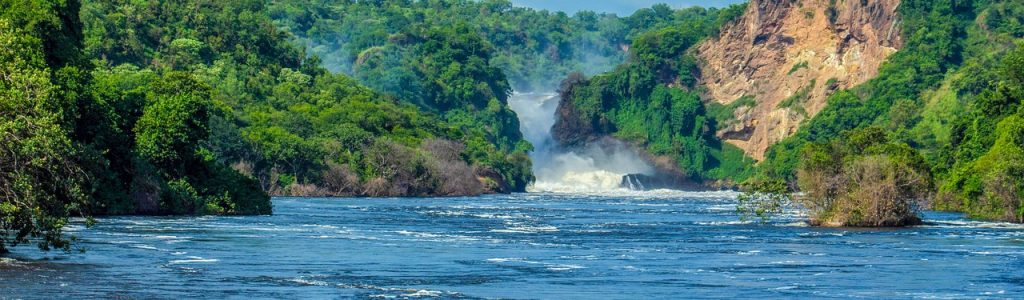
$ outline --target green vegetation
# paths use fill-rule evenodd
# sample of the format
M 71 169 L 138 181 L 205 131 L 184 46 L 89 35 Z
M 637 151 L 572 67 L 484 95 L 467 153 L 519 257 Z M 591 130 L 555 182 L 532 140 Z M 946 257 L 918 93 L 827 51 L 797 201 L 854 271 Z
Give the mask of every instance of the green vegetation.
M 776 179 L 752 178 L 744 183 L 744 188 L 748 191 L 737 196 L 737 211 L 744 220 L 752 218 L 756 218 L 763 223 L 768 221 L 773 216 L 784 212 L 785 207 L 792 206 L 793 199 L 786 181 Z
M 851 90 L 838 92 L 829 97 L 827 107 L 804 125 L 795 135 L 770 148 L 766 155 L 766 160 L 761 167 L 766 174 L 779 177 L 793 178 L 802 145 L 811 142 L 825 142 L 848 130 L 887 122 L 885 116 L 892 104 L 901 99 L 921 101 L 919 96 L 940 84 L 947 71 L 954 70 L 967 56 L 964 47 L 968 27 L 974 27 L 976 14 L 973 1 L 942 1 L 907 1 L 900 6 L 900 13 L 904 18 L 904 32 L 906 36 L 906 44 L 903 49 L 892 56 L 882 68 L 878 77 Z M 999 47 L 1002 43 L 972 43 L 976 48 Z M 982 37 L 980 33 L 969 35 L 974 39 L 1001 39 L 996 35 Z M 973 52 L 988 53 L 995 50 L 978 49 Z M 909 124 L 898 124 L 905 128 Z
M 437 113 L 446 121 L 468 129 L 485 129 L 480 133 L 485 135 L 489 143 L 497 146 L 499 151 L 507 153 L 523 153 L 531 148 L 522 138 L 517 117 L 506 104 L 511 89 L 503 73 L 489 63 L 493 48 L 468 26 L 459 25 L 448 28 L 434 27 L 426 30 L 421 36 L 414 38 L 423 42 L 408 46 L 393 45 L 369 50 L 375 53 L 364 53 L 360 59 L 359 69 L 365 83 L 390 92 L 400 99 L 416 105 L 425 110 Z M 470 145 L 470 148 L 477 148 L 485 145 Z M 393 61 L 388 57 L 401 57 Z
M 809 65 L 807 61 L 801 61 L 800 63 L 796 64 L 789 70 L 787 75 L 791 75 L 802 69 L 806 69 L 810 66 Z
M 420 68 L 408 69 L 423 96 L 406 98 L 379 94 L 344 75 L 329 74 L 317 57 L 307 57 L 287 33 L 276 28 L 264 1 L 109 1 L 35 0 L 27 1 L 0 1 L 0 100 L 0 166 L 5 170 L 0 176 L 0 250 L 33 240 L 43 248 L 70 249 L 70 239 L 60 232 L 70 217 L 113 214 L 270 214 L 270 194 L 400 196 L 465 195 L 523 190 L 532 179 L 527 151 L 531 147 L 521 139 L 516 119 L 505 103 L 510 88 L 503 74 L 491 64 L 493 48 L 471 26 L 430 26 L 407 35 L 423 42 L 398 46 L 402 54 L 412 54 L 407 62 Z M 377 63 L 371 50 L 364 62 Z
M 810 213 L 812 223 L 830 226 L 887 227 L 920 224 L 918 209 L 929 199 L 932 189 L 932 176 L 922 156 L 907 144 L 891 141 L 883 129 L 875 126 L 847 132 L 841 136 L 826 143 L 807 144 L 802 151 L 803 159 L 797 172 L 797 181 L 803 194 L 798 200 Z
M 812 79 L 807 85 L 798 90 L 792 95 L 784 99 L 776 106 L 781 109 L 789 109 L 804 116 L 808 115 L 805 108 L 805 101 L 808 100 L 810 92 L 813 90 L 817 83 L 816 79 Z
M 415 66 L 401 61 L 411 51 L 402 51 L 427 41 L 421 33 L 438 28 L 455 28 L 462 27 L 477 34 L 494 47 L 491 65 L 505 72 L 513 88 L 519 92 L 552 91 L 563 77 L 576 70 L 589 74 L 609 70 L 626 59 L 626 49 L 639 34 L 652 30 L 678 26 L 690 19 L 694 13 L 704 13 L 703 9 L 672 10 L 668 5 L 662 4 L 639 10 L 630 16 L 620 17 L 615 15 L 585 11 L 569 16 L 564 13 L 515 7 L 507 0 L 461 1 L 457 0 L 423 1 L 390 0 L 380 1 L 328 1 L 288 0 L 272 2 L 269 12 L 280 27 L 295 34 L 300 44 L 308 45 L 312 54 L 322 57 L 326 66 L 333 71 L 351 73 L 371 87 L 389 93 L 404 91 L 408 88 L 398 76 L 381 78 L 377 72 L 364 72 L 365 57 L 376 57 L 401 70 L 392 73 L 411 72 Z M 740 15 L 743 10 L 731 10 L 720 19 L 707 18 L 708 23 L 724 22 Z
M 973 217 L 1018 222 L 1024 222 L 1024 148 L 1024 112 L 1020 103 L 1024 98 L 1024 46 L 1019 45 L 1002 59 L 1002 68 L 995 71 L 998 79 L 990 82 L 991 88 L 983 91 L 967 109 L 967 113 L 959 116 L 953 123 L 949 148 L 939 154 L 946 161 L 952 161 L 940 191 L 940 197 L 936 206 L 945 209 L 965 211 Z
M 69 138 L 66 98 L 60 95 L 70 87 L 60 84 L 59 74 L 69 74 L 77 71 L 76 67 L 68 63 L 57 53 L 44 53 L 43 48 L 44 40 L 29 33 L 33 29 L 15 25 L 28 23 L 25 19 L 12 20 L 5 9 L 0 15 L 0 134 L 0 195 L 0 252 L 6 252 L 8 248 L 37 238 L 40 249 L 60 248 L 70 250 L 70 240 L 62 236 L 62 228 L 70 216 L 83 214 L 86 206 L 86 176 L 76 159 L 79 150 Z M 49 11 L 49 15 L 34 15 L 29 17 L 55 17 L 54 11 Z M 0 7 L 10 7 L 12 3 L 0 2 Z M 39 27 L 50 27 L 53 23 L 42 23 Z
M 72 239 L 61 234 L 70 217 L 115 214 L 270 214 L 270 195 L 327 196 L 435 196 L 524 191 L 533 178 L 517 118 L 507 105 L 510 91 L 548 90 L 562 76 L 563 114 L 555 134 L 564 144 L 579 145 L 594 137 L 613 136 L 675 163 L 674 170 L 696 181 L 732 184 L 747 181 L 753 192 L 740 198 L 740 210 L 761 217 L 780 211 L 790 201 L 787 183 L 796 182 L 805 195 L 794 200 L 809 209 L 815 222 L 842 226 L 893 226 L 916 223 L 918 210 L 937 188 L 934 208 L 962 211 L 976 218 L 1024 222 L 1024 3 L 1002 0 L 904 0 L 900 6 L 905 46 L 882 67 L 878 77 L 856 88 L 834 92 L 825 108 L 793 136 L 772 147 L 758 167 L 736 147 L 720 142 L 715 129 L 734 124 L 736 111 L 755 104 L 748 96 L 726 105 L 703 104 L 692 47 L 744 12 L 744 4 L 721 9 L 650 7 L 627 17 L 586 12 L 570 15 L 515 7 L 507 0 L 370 1 L 250 0 L 204 1 L 139 0 L 135 1 L 0 0 L 0 197 L 0 251 L 34 241 L 43 249 L 70 249 Z M 812 80 L 778 106 L 807 115 L 802 105 L 817 82 Z M 833 23 L 837 15 L 835 0 L 825 12 Z M 789 71 L 790 76 L 809 66 L 803 61 Z
M 88 2 L 82 8 L 87 54 L 98 59 L 99 72 L 113 81 L 128 77 L 127 82 L 109 82 L 130 97 L 139 92 L 162 106 L 180 110 L 152 121 L 154 127 L 165 127 L 184 114 L 208 121 L 193 119 L 170 129 L 178 133 L 207 128 L 211 132 L 205 140 L 201 135 L 181 134 L 194 140 L 179 140 L 181 145 L 202 145 L 193 151 L 208 161 L 226 165 L 253 179 L 262 190 L 274 195 L 347 195 L 392 196 L 463 195 L 494 191 L 522 191 L 532 179 L 529 162 L 524 153 L 530 146 L 522 140 L 516 119 L 505 103 L 509 87 L 501 72 L 488 64 L 491 48 L 467 27 L 434 27 L 408 34 L 408 39 L 425 41 L 413 47 L 401 47 L 402 63 L 418 66 L 407 73 L 386 71 L 391 68 L 378 58 L 386 50 L 369 50 L 363 56 L 364 67 L 373 78 L 393 78 L 410 86 L 396 93 L 405 102 L 370 90 L 347 76 L 331 74 L 320 66 L 321 61 L 293 45 L 290 36 L 274 27 L 270 10 L 263 1 L 243 0 L 199 4 L 196 0 L 175 2 L 152 0 L 126 3 Z M 200 101 L 178 98 L 162 99 L 151 86 L 131 93 L 140 77 L 186 72 L 208 88 L 183 87 L 177 90 L 207 90 Z M 163 158 L 162 152 L 145 150 L 151 144 L 161 151 L 176 141 L 151 141 L 145 130 L 136 129 L 143 154 Z M 454 158 L 430 151 L 424 145 L 433 140 L 456 143 Z M 454 185 L 453 180 L 468 186 L 466 190 L 441 192 L 441 187 Z M 151 127 L 145 118 L 139 121 L 146 130 Z M 141 19 L 128 22 L 126 12 Z M 406 155 L 408 160 L 392 161 L 400 154 Z M 192 106 L 201 103 L 209 107 L 200 109 Z M 477 177 L 487 179 L 482 187 Z M 212 170 L 203 174 L 221 174 Z
M 717 102 L 712 102 L 705 104 L 708 116 L 714 120 L 717 127 L 721 128 L 733 125 L 736 122 L 735 115 L 736 110 L 743 108 L 752 108 L 756 106 L 756 101 L 754 97 L 748 96 L 743 96 L 727 105 L 723 105 Z
M 666 80 L 673 79 L 690 86 L 696 83 L 694 75 L 677 76 L 682 69 L 690 73 L 696 65 L 696 60 L 675 61 L 686 49 L 727 21 L 737 17 L 743 10 L 694 9 L 672 10 L 666 4 L 640 10 L 628 17 L 583 12 L 571 17 L 564 14 L 513 7 L 510 1 L 316 1 L 275 1 L 268 9 L 278 26 L 295 33 L 299 42 L 309 46 L 313 54 L 322 57 L 329 69 L 350 73 L 368 86 L 435 114 L 448 123 L 479 135 L 484 139 L 468 139 L 466 145 L 473 162 L 505 170 L 502 176 L 514 190 L 522 190 L 531 179 L 528 172 L 510 172 L 506 170 L 529 170 L 524 153 L 532 148 L 522 140 L 517 119 L 505 103 L 512 86 L 521 91 L 550 90 L 559 78 L 575 70 L 594 71 L 607 69 L 623 60 L 627 49 L 633 53 L 635 61 L 649 67 L 659 67 L 652 76 Z M 729 149 L 693 158 L 694 163 L 733 157 L 743 160 L 740 150 L 714 145 L 712 147 Z M 675 92 L 658 93 L 667 106 L 682 100 Z M 665 153 L 684 146 L 664 139 L 656 145 Z M 696 109 L 701 106 L 699 99 L 690 95 L 681 105 Z M 700 38 L 674 28 L 700 28 Z M 701 147 L 697 137 L 684 143 L 689 147 Z M 747 164 L 728 167 L 747 168 Z M 670 116 L 660 118 L 667 123 Z
M 610 72 L 587 79 L 580 74 L 573 75 L 563 83 L 562 91 L 564 101 L 562 110 L 572 110 L 572 120 L 559 120 L 555 135 L 565 143 L 576 144 L 584 142 L 582 135 L 610 135 L 642 147 L 653 155 L 669 157 L 674 160 L 678 171 L 697 181 L 741 182 L 751 173 L 753 161 L 743 155 L 741 149 L 724 144 L 715 137 L 716 120 L 731 118 L 732 110 L 749 102 L 741 100 L 729 108 L 716 107 L 710 115 L 695 89 L 696 59 L 686 51 L 717 30 L 724 15 L 731 15 L 736 11 L 742 11 L 742 5 L 720 10 L 688 9 L 690 18 L 681 25 L 640 34 L 633 42 L 631 60 Z
M 198 82 L 192 74 L 172 71 L 139 73 L 128 76 L 114 76 L 96 63 L 88 61 L 90 44 L 83 32 L 86 23 L 79 18 L 81 4 L 76 1 L 40 1 L 0 1 L 7 53 L 2 57 L 10 73 L 29 72 L 27 77 L 5 75 L 4 132 L 13 157 L 4 157 L 16 171 L 5 178 L 4 189 L 11 191 L 4 199 L 3 212 L 8 231 L 17 233 L 9 244 L 24 242 L 29 237 L 42 237 L 41 248 L 52 246 L 68 249 L 68 244 L 60 236 L 60 229 L 69 216 L 112 213 L 183 214 L 217 213 L 222 214 L 257 214 L 270 212 L 269 197 L 260 191 L 255 181 L 240 175 L 214 159 L 203 145 L 209 135 L 208 120 L 214 114 L 208 87 Z M 187 204 L 179 199 L 186 194 L 190 198 Z M 164 193 L 175 189 L 188 193 Z
M 802 158 L 795 175 L 800 194 L 792 194 L 785 180 L 778 178 L 755 177 L 743 185 L 747 191 L 740 196 L 737 209 L 745 218 L 756 217 L 766 220 L 772 216 L 783 212 L 783 208 L 796 205 L 808 211 L 811 223 L 818 226 L 841 227 L 893 227 L 921 224 L 919 211 L 932 198 L 934 187 L 931 171 L 920 152 L 904 143 L 893 141 L 882 128 L 873 126 L 845 132 L 840 136 L 823 143 L 812 143 L 805 145 L 801 151 Z
M 1020 144 L 1016 130 L 1020 99 L 1018 75 L 1024 66 L 1015 63 L 1020 55 L 1014 43 L 1024 36 L 1024 5 L 1013 1 L 930 1 L 903 1 L 899 9 L 904 21 L 905 47 L 890 58 L 876 78 L 860 86 L 833 94 L 824 110 L 806 123 L 795 135 L 770 148 L 759 170 L 762 177 L 798 179 L 798 170 L 807 146 L 826 143 L 853 130 L 874 126 L 891 132 L 890 137 L 919 150 L 940 191 L 932 206 L 939 209 L 963 211 L 974 217 L 1022 222 L 1020 180 L 1024 174 L 1018 171 L 1015 154 Z M 880 159 L 876 166 L 890 168 L 896 164 Z

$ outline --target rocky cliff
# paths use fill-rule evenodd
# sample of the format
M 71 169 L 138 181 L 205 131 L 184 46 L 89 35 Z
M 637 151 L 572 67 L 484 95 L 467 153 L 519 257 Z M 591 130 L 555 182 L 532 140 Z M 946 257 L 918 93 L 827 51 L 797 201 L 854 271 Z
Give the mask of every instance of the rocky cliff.
M 880 65 L 902 46 L 898 12 L 900 0 L 751 0 L 745 14 L 737 20 L 723 27 L 718 37 L 710 39 L 698 47 L 698 55 L 701 61 L 701 84 L 706 87 L 708 98 L 723 104 L 728 104 L 744 97 L 752 97 L 756 104 L 752 106 L 741 106 L 733 112 L 736 120 L 716 133 L 724 140 L 741 148 L 753 157 L 761 161 L 768 147 L 794 133 L 800 124 L 824 108 L 827 96 L 837 90 L 856 86 L 876 76 Z

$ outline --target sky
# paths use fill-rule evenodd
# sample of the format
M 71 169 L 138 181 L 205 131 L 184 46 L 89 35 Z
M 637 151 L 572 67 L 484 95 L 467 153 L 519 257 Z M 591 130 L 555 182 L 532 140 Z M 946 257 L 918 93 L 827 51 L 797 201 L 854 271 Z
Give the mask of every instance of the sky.
M 615 13 L 621 16 L 628 16 L 638 9 L 648 7 L 658 3 L 666 3 L 675 8 L 688 7 L 696 5 L 707 7 L 720 7 L 731 4 L 743 2 L 745 0 L 512 0 L 514 5 L 542 9 L 563 11 L 572 14 L 580 10 L 590 10 L 600 12 L 606 12 Z

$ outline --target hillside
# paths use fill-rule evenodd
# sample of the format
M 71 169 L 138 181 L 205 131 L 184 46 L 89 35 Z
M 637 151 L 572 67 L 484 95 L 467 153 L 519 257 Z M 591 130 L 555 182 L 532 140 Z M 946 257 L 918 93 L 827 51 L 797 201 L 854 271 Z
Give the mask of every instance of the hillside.
M 1019 46 L 1024 36 L 1024 7 L 1017 1 L 917 1 L 751 1 L 742 14 L 719 29 L 702 31 L 699 26 L 679 26 L 647 32 L 634 41 L 629 61 L 612 71 L 588 78 L 574 74 L 565 83 L 556 136 L 563 145 L 572 147 L 608 136 L 627 141 L 643 150 L 662 166 L 697 181 L 783 180 L 795 187 L 799 171 L 809 167 L 808 154 L 829 156 L 829 149 L 845 149 L 851 135 L 867 137 L 865 149 L 850 152 L 848 158 L 819 165 L 846 170 L 832 175 L 857 179 L 850 165 L 899 166 L 899 158 L 913 157 L 918 179 L 913 186 L 929 193 L 905 193 L 933 208 L 966 212 L 974 217 L 1021 222 L 1024 218 L 1020 142 L 1019 125 L 1021 107 Z M 733 144 L 758 161 L 753 178 L 742 155 L 729 154 Z M 850 191 L 870 191 L 853 185 Z
M 608 138 L 622 140 L 642 150 L 650 163 L 658 169 L 658 177 L 670 178 L 676 186 L 692 186 L 696 183 L 727 187 L 741 181 L 751 173 L 752 163 L 739 148 L 722 142 L 714 134 L 721 121 L 717 119 L 725 107 L 707 107 L 702 101 L 698 83 L 700 72 L 692 50 L 701 41 L 717 33 L 719 28 L 742 13 L 744 6 L 737 5 L 724 9 L 693 8 L 681 10 L 680 15 L 686 17 L 681 25 L 645 32 L 632 41 L 630 60 L 610 71 L 588 78 L 578 73 L 570 75 L 562 84 L 560 91 L 562 98 L 557 114 L 558 119 L 552 131 L 556 141 L 566 148 L 581 148 Z
M 522 191 L 530 180 L 529 163 L 514 114 L 502 106 L 508 85 L 501 73 L 485 63 L 490 50 L 471 33 L 436 29 L 421 33 L 434 43 L 416 51 L 433 54 L 419 57 L 436 65 L 427 70 L 436 71 L 449 64 L 475 64 L 473 69 L 462 72 L 416 74 L 441 83 L 424 87 L 421 101 L 433 104 L 440 109 L 427 111 L 365 87 L 348 76 L 330 73 L 290 40 L 290 36 L 273 25 L 267 5 L 260 1 L 237 1 L 221 3 L 152 1 L 124 4 L 85 2 L 82 8 L 87 51 L 104 74 L 112 72 L 116 79 L 137 73 L 185 72 L 210 85 L 213 104 L 221 113 L 210 119 L 211 137 L 202 144 L 214 158 L 259 181 L 263 190 L 274 195 L 357 195 L 382 196 L 453 195 Z M 124 11 L 138 12 L 143 19 L 127 23 L 135 27 L 123 28 L 120 24 L 127 21 Z
M 1021 222 L 1022 173 L 1018 172 L 1020 144 L 1017 123 L 1020 112 L 1019 74 L 1024 71 L 1019 62 L 1022 49 L 1019 45 L 1024 34 L 1024 5 L 1015 1 L 903 1 L 897 9 L 902 19 L 903 47 L 882 66 L 877 77 L 851 89 L 838 91 L 827 99 L 828 105 L 813 118 L 805 122 L 794 135 L 769 148 L 759 170 L 767 177 L 794 178 L 807 148 L 824 143 L 842 142 L 846 132 L 871 127 L 880 128 L 895 139 L 919 150 L 934 176 L 932 208 L 966 212 L 973 217 Z M 998 163 L 991 159 L 1002 157 Z
M 429 66 L 420 75 L 435 83 L 421 100 L 432 105 L 430 110 L 367 88 L 346 75 L 331 74 L 273 24 L 264 1 L 36 1 L 0 1 L 2 94 L 0 126 L 4 135 L 0 182 L 5 233 L 0 249 L 35 239 L 44 247 L 68 247 L 60 232 L 68 217 L 119 214 L 174 215 L 227 214 L 271 214 L 270 195 L 327 196 L 443 196 L 522 191 L 531 180 L 530 163 L 515 116 L 504 104 L 510 86 L 502 73 L 489 64 L 492 48 L 473 31 L 435 28 L 417 33 L 430 42 L 412 50 Z M 471 66 L 464 72 L 431 73 L 452 65 Z
M 494 48 L 490 64 L 502 70 L 513 89 L 519 92 L 552 92 L 564 76 L 575 71 L 593 74 L 608 70 L 625 60 L 632 39 L 642 32 L 678 24 L 685 17 L 680 11 L 663 4 L 639 10 L 628 16 L 584 11 L 574 15 L 514 6 L 509 0 L 463 1 L 452 0 L 428 1 L 387 0 L 383 1 L 340 1 L 285 0 L 272 2 L 268 10 L 279 27 L 294 34 L 296 42 L 307 47 L 310 53 L 323 59 L 323 64 L 332 71 L 351 74 L 378 90 L 400 93 L 410 88 L 394 76 L 381 78 L 378 73 L 365 71 L 377 68 L 365 59 L 378 56 L 391 68 L 412 71 L 411 63 L 400 59 L 409 53 L 403 50 L 415 47 L 422 42 L 419 33 L 434 27 L 465 27 L 487 41 Z
M 752 0 L 742 18 L 721 28 L 721 34 L 702 43 L 696 50 L 700 63 L 701 85 L 706 88 L 707 98 L 723 105 L 729 105 L 745 97 L 753 98 L 754 105 L 742 107 L 734 112 L 734 121 L 720 126 L 717 133 L 724 141 L 737 146 L 756 159 L 762 160 L 768 147 L 794 133 L 803 121 L 813 117 L 826 106 L 827 97 L 838 90 L 851 88 L 877 76 L 879 67 L 891 55 L 900 49 L 903 42 L 898 12 L 899 0 L 873 1 L 830 1 L 826 0 L 774 1 Z

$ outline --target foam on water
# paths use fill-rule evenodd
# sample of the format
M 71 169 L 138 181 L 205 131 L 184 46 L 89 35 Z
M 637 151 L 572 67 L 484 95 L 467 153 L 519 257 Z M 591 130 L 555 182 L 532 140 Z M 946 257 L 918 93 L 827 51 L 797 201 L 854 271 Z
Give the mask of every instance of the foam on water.
M 155 247 L 150 245 L 140 244 L 136 244 L 138 245 L 132 245 L 131 247 L 140 249 L 151 250 L 155 250 L 160 251 L 161 249 Z
M 573 264 L 553 263 L 530 260 L 523 258 L 491 258 L 486 260 L 487 262 L 497 264 L 527 265 L 527 266 L 531 265 L 542 266 L 544 270 L 559 272 L 583 269 L 587 267 L 577 264 Z
M 523 233 L 530 234 L 543 233 L 556 232 L 560 230 L 557 227 L 551 226 L 527 226 L 529 225 L 515 226 L 516 225 L 501 229 L 493 229 L 489 232 L 502 233 Z
M 169 261 L 169 264 L 182 264 L 203 263 L 212 263 L 219 262 L 219 260 L 217 259 L 209 259 L 195 256 L 191 256 L 187 258 L 189 259 L 185 259 L 173 260 Z
M 734 201 L 739 192 L 726 190 L 720 191 L 686 191 L 662 189 L 656 190 L 639 191 L 620 188 L 597 190 L 592 190 L 580 189 L 576 191 L 570 191 L 571 187 L 564 187 L 564 190 L 556 191 L 534 192 L 541 197 L 544 195 L 552 195 L 559 196 L 558 199 L 592 198 L 596 197 L 622 199 L 637 202 L 645 202 L 669 200 L 692 200 L 697 199 L 707 201 L 723 202 L 723 204 L 708 206 L 707 209 L 711 211 L 723 211 L 734 212 L 736 207 Z
M 620 188 L 621 179 L 625 174 L 614 173 L 608 171 L 599 170 L 582 172 L 574 171 L 567 171 L 559 178 L 547 178 L 543 181 L 539 180 L 530 187 L 530 192 L 545 192 L 574 193 L 578 194 L 583 193 L 621 192 L 629 190 Z
M 807 227 L 794 213 L 766 223 L 741 221 L 735 210 L 735 192 L 694 193 L 670 191 L 638 192 L 612 191 L 594 195 L 551 193 L 500 195 L 459 198 L 351 199 L 274 199 L 274 216 L 197 218 L 99 218 L 98 225 L 75 232 L 87 253 L 39 252 L 32 247 L 15 247 L 16 261 L 0 259 L 0 291 L 9 298 L 132 298 L 217 299 L 238 297 L 259 298 L 384 298 L 555 299 L 590 298 L 677 299 L 683 290 L 687 299 L 740 295 L 745 298 L 1008 298 L 1024 294 L 1024 276 L 1018 271 L 1024 256 L 1024 236 L 1017 225 L 964 220 L 962 215 L 925 211 L 924 218 L 930 225 L 896 229 L 836 229 Z
M 301 278 L 295 278 L 288 280 L 290 281 L 299 284 L 303 285 L 316 286 L 327 286 L 328 284 L 327 282 L 318 280 L 312 280 L 299 277 Z
M 401 295 L 404 297 L 441 297 L 444 293 L 440 291 L 430 290 L 418 290 L 415 292 Z
M 1024 230 L 1024 224 L 1009 223 L 1003 222 L 991 222 L 967 220 L 944 220 L 940 221 L 936 221 L 926 222 L 926 224 L 921 226 L 927 227 L 950 228 L 975 228 L 998 229 L 1003 229 Z
M 515 93 L 509 100 L 509 104 L 519 117 L 522 131 L 525 138 L 534 145 L 534 151 L 530 153 L 536 182 L 528 189 L 533 192 L 585 193 L 619 191 L 624 176 L 630 174 L 650 174 L 654 170 L 638 154 L 624 145 L 614 144 L 600 146 L 592 145 L 588 147 L 571 151 L 560 149 L 552 137 L 551 130 L 555 122 L 555 115 L 559 100 L 558 95 L 554 93 L 533 93 L 527 94 Z
M 23 261 L 12 258 L 4 257 L 0 257 L 0 268 L 22 267 L 28 266 L 27 265 L 27 263 Z

